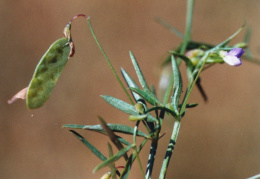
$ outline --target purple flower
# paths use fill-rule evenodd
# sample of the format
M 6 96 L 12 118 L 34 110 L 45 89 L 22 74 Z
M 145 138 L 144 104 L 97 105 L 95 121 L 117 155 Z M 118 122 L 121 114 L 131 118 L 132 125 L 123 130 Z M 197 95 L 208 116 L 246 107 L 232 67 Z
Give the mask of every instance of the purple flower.
M 240 58 L 243 55 L 244 51 L 242 48 L 235 48 L 233 49 L 228 52 L 222 52 L 223 60 L 228 64 L 232 66 L 238 66 L 242 64 L 242 62 Z

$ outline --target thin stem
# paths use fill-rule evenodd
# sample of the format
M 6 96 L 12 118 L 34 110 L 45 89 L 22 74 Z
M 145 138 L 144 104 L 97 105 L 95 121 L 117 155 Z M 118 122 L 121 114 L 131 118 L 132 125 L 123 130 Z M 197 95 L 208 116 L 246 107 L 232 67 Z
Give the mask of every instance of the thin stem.
M 182 105 L 180 111 L 180 115 L 181 115 L 185 112 L 186 106 L 188 102 L 189 97 L 193 88 L 196 83 L 196 81 L 197 81 L 200 74 L 203 68 L 208 57 L 210 52 L 205 52 L 207 53 L 203 56 L 202 61 L 202 63 L 200 68 L 195 78 L 192 82 L 190 86 L 188 87 L 187 92 L 183 100 Z
M 137 150 L 136 143 L 136 136 L 138 129 L 138 127 L 140 122 L 139 120 L 136 124 L 135 128 L 134 128 L 133 143 L 135 144 L 134 149 L 134 150 L 136 154 L 137 159 L 139 166 L 140 167 L 143 178 L 145 178 L 145 174 L 143 169 L 141 161 Z
M 190 89 L 187 94 L 184 98 L 184 103 L 183 101 L 182 106 L 179 113 L 180 115 L 176 117 L 175 124 L 174 122 L 173 130 L 170 142 L 169 142 L 167 150 L 162 166 L 159 178 L 162 179 L 164 179 L 165 178 L 168 167 L 173 150 L 178 136 L 180 125 L 180 121 L 181 117 L 180 117 L 184 111 L 186 107 L 186 105 L 192 89 L 195 83 L 198 78 L 199 77 L 197 75 L 196 78 L 192 84 L 191 88 Z M 191 36 L 192 20 L 193 14 L 194 0 L 188 0 L 187 3 L 186 25 L 185 29 L 185 33 L 182 45 L 181 46 L 180 53 L 182 56 L 185 52 L 189 42 L 191 40 Z M 180 57 L 177 62 L 178 66 L 179 65 L 181 61 Z M 205 63 L 205 61 L 203 65 L 202 63 L 202 67 L 200 70 L 202 69 Z M 200 72 L 198 72 L 198 74 L 199 76 Z
M 155 161 L 155 157 L 158 145 L 159 135 L 161 128 L 160 126 L 155 132 L 155 134 L 153 138 L 152 136 L 152 141 L 150 151 L 148 160 L 147 165 L 146 173 L 145 177 L 146 179 L 150 179 L 152 174 L 154 162 Z M 159 117 L 159 120 L 164 118 L 165 112 L 164 110 L 161 110 Z
M 90 19 L 91 18 L 87 18 L 87 21 L 92 34 L 94 39 L 98 46 L 100 50 L 104 56 L 108 64 L 116 78 L 120 85 L 123 90 L 132 104 L 134 104 L 134 103 L 126 89 L 123 84 L 116 72 L 110 61 L 105 53 L 98 40 L 99 39 L 97 39 L 91 24 Z
M 143 169 L 141 161 L 137 150 L 137 149 L 136 145 L 134 148 L 136 155 L 139 165 L 143 178 L 145 178 L 145 176 L 144 169 Z
M 191 38 L 191 34 L 192 22 L 193 10 L 194 4 L 194 0 L 188 0 L 187 8 L 186 21 L 186 25 L 184 39 L 181 47 L 180 54 L 184 54 L 184 53 L 186 50 L 188 44 Z
M 147 179 L 151 179 L 151 178 L 153 167 L 154 162 L 157 149 L 158 145 L 158 140 L 153 140 L 151 145 L 148 161 L 147 168 L 145 178 Z
M 159 178 L 160 179 L 164 179 L 166 176 L 166 174 L 170 160 L 172 154 L 176 143 L 180 127 L 181 122 L 180 119 L 176 119 L 175 123 L 174 124 L 172 135 L 170 141 L 168 145 L 167 151 L 165 156 L 164 159 L 160 173 Z

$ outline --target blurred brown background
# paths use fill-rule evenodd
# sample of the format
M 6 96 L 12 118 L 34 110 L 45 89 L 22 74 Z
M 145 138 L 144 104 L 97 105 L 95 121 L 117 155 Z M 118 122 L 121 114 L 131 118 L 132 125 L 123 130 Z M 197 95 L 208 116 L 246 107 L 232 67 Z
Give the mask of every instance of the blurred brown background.
M 91 16 L 92 24 L 99 40 L 117 71 L 122 67 L 135 76 L 129 57 L 128 50 L 133 51 L 149 83 L 157 86 L 159 79 L 159 64 L 167 56 L 167 51 L 180 44 L 180 39 L 163 27 L 154 21 L 154 17 L 160 17 L 172 24 L 180 30 L 184 32 L 186 7 L 186 1 L 176 0 L 157 1 L 153 0 L 142 0 L 136 1 L 128 0 L 92 1 L 88 0 L 38 1 L 29 0 L 11 1 L 0 1 L 0 48 L 1 59 L 0 75 L 0 178 L 98 178 L 108 171 L 107 167 L 96 174 L 92 174 L 92 170 L 100 161 L 66 129 L 60 128 L 64 124 L 98 124 L 97 115 L 103 116 L 107 122 L 134 125 L 127 120 L 128 116 L 111 107 L 98 96 L 104 94 L 127 100 L 120 87 L 116 81 L 91 35 L 87 24 L 83 18 L 73 22 L 72 33 L 76 48 L 76 55 L 70 59 L 51 97 L 41 109 L 29 111 L 26 107 L 25 102 L 21 100 L 10 105 L 6 101 L 21 89 L 27 86 L 37 63 L 52 42 L 61 37 L 63 28 L 74 15 L 81 13 Z M 167 178 L 245 178 L 260 173 L 260 85 L 259 81 L 260 73 L 260 66 L 245 61 L 242 66 L 235 68 L 225 64 L 216 66 L 202 74 L 202 83 L 209 97 L 209 102 L 205 105 L 196 88 L 193 92 L 190 102 L 198 102 L 201 104 L 196 108 L 188 110 L 182 124 L 177 144 L 173 154 Z M 253 31 L 251 45 L 252 51 L 256 54 L 259 47 L 260 30 L 260 1 L 256 0 L 249 1 L 245 0 L 213 1 L 200 0 L 195 2 L 194 20 L 192 32 L 192 39 L 199 41 L 203 41 L 214 44 L 220 42 L 233 33 L 246 21 Z M 160 148 L 157 154 L 153 178 L 157 178 L 169 139 L 173 120 L 168 118 L 162 131 L 168 131 L 160 141 Z M 107 155 L 107 139 L 103 136 L 87 131 L 78 131 L 98 148 Z M 140 171 L 136 164 L 128 178 L 141 178 Z M 147 163 L 149 145 L 142 151 L 143 166 Z M 244 30 L 232 43 L 236 43 L 243 38 Z M 117 165 L 123 164 L 120 160 Z

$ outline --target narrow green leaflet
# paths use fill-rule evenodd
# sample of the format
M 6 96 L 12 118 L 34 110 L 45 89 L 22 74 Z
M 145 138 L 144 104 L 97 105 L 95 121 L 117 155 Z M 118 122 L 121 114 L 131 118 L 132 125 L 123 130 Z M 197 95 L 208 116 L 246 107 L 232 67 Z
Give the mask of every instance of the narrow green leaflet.
M 173 74 L 171 74 L 170 77 L 169 83 L 165 92 L 163 102 L 164 107 L 167 103 L 169 99 L 173 84 L 174 81 Z
M 130 52 L 130 57 L 136 72 L 137 76 L 142 87 L 146 92 L 146 90 L 150 91 L 149 86 L 148 86 L 146 81 L 138 64 L 132 52 L 130 50 L 129 54 Z
M 85 125 L 69 124 L 65 124 L 67 125 L 63 125 L 63 127 L 77 129 L 89 130 L 98 132 L 103 133 L 104 133 L 104 131 L 101 125 Z M 110 124 L 108 123 L 109 128 L 114 132 L 125 133 L 123 134 L 133 135 L 134 133 L 134 128 L 125 125 L 119 124 Z M 148 138 L 148 136 L 143 132 L 139 130 L 138 129 L 137 136 L 145 137 L 143 138 Z
M 249 44 L 249 43 L 251 39 L 251 29 L 249 28 L 247 28 L 244 38 L 243 42 L 247 44 Z M 248 46 L 245 51 L 245 56 L 251 58 L 251 59 L 254 58 L 252 52 Z
M 94 173 L 100 169 L 107 166 L 112 163 L 118 160 L 119 159 L 132 148 L 136 145 L 133 144 L 124 148 L 114 155 L 100 164 L 96 167 L 95 167 L 93 171 Z
M 191 104 L 187 104 L 186 107 L 187 108 L 193 108 L 199 105 L 198 103 L 189 103 Z M 178 106 L 181 107 L 181 105 Z
M 123 145 L 121 143 L 118 139 L 117 137 L 109 127 L 105 121 L 104 119 L 99 116 L 98 119 L 99 117 L 100 123 L 101 125 L 104 130 L 109 138 L 118 149 L 119 150 L 123 149 Z M 124 154 L 124 157 L 127 162 L 128 158 L 127 154 Z
M 135 160 L 136 156 L 135 156 L 132 154 L 131 154 L 128 161 L 126 163 L 124 167 L 124 169 L 120 177 L 120 179 L 127 179 L 127 178 L 129 174 L 134 160 Z
M 107 102 L 114 107 L 128 114 L 133 115 L 139 115 L 137 111 L 135 110 L 134 106 L 127 103 L 119 99 L 109 96 L 105 95 L 100 96 Z M 157 121 L 153 116 L 149 115 L 148 118 L 148 122 L 155 122 Z M 134 88 L 137 89 L 139 88 Z
M 139 89 L 138 85 L 135 82 L 122 67 L 121 71 L 123 76 L 127 83 L 130 88 L 132 87 L 135 88 Z M 133 96 L 137 102 L 138 101 L 139 101 L 143 103 L 145 108 L 146 111 L 147 109 L 146 103 L 145 105 L 142 101 L 143 101 L 143 98 L 138 94 L 132 91 Z M 157 119 L 155 118 L 151 115 L 149 115 L 147 119 L 147 122 L 157 122 Z M 134 115 L 136 114 L 131 114 Z
M 184 37 L 184 35 L 178 30 L 174 27 L 164 20 L 158 17 L 156 17 L 155 20 L 160 24 L 165 27 L 172 32 L 177 36 L 181 38 L 182 40 Z
M 217 46 L 212 49 L 213 50 L 217 49 L 221 47 L 223 47 L 229 43 L 230 41 L 231 40 L 237 35 L 239 34 L 241 30 L 245 27 L 246 23 L 244 23 L 237 31 L 225 40 L 221 43 L 217 45 Z
M 123 138 L 119 136 L 116 135 L 118 139 L 122 144 L 126 145 L 127 146 L 132 144 L 130 143 Z
M 154 106 L 157 104 L 162 105 L 160 102 L 152 92 L 147 92 L 146 90 L 146 92 L 138 88 L 131 88 L 129 89 L 137 93 L 141 96 L 149 103 Z
M 132 61 L 134 67 L 138 78 L 141 85 L 144 91 L 145 92 L 159 104 L 161 104 L 160 102 L 152 91 L 150 90 L 148 85 L 146 81 L 138 64 L 134 56 L 130 50 L 130 57 Z M 141 95 L 141 94 L 137 92 L 137 93 L 143 97 L 145 97 Z M 141 89 L 136 88 L 139 90 Z
M 108 103 L 114 107 L 128 114 L 136 114 L 136 115 L 138 114 L 135 109 L 134 106 L 119 99 L 115 98 L 111 96 L 105 95 L 101 95 L 102 98 Z
M 122 68 L 121 67 L 121 72 L 126 82 L 129 87 L 139 88 L 135 81 L 131 78 L 127 72 Z M 132 91 L 132 94 L 135 100 L 137 101 L 142 99 L 141 96 L 136 93 Z
M 120 179 L 127 179 L 127 178 L 129 174 L 133 163 L 137 156 L 137 153 L 132 153 L 129 158 L 129 159 L 125 165 L 124 169 L 120 177 Z M 139 147 L 138 149 L 138 153 L 140 153 L 140 152 L 148 140 L 149 139 L 145 139 Z
M 147 122 L 153 122 L 157 123 L 158 121 L 156 118 L 151 115 L 148 115 Z
M 194 67 L 190 59 L 184 55 L 182 55 L 174 51 L 170 51 L 170 53 L 182 59 L 185 63 L 187 67 L 187 74 L 190 82 L 193 78 L 193 75 L 192 74 Z
M 179 114 L 178 110 L 179 102 L 182 91 L 182 78 L 177 64 L 175 59 L 173 55 L 172 56 L 172 65 L 174 77 L 173 94 L 172 98 L 171 99 L 171 104 L 175 113 L 178 115 Z
M 100 159 L 103 161 L 107 160 L 107 158 L 97 149 L 91 144 L 82 136 L 73 130 L 70 130 L 70 132 L 71 132 L 85 145 Z
M 133 137 L 133 144 L 135 144 L 135 146 L 133 148 L 136 155 L 137 153 L 136 157 L 137 155 L 137 160 L 142 174 L 144 179 L 145 177 L 145 173 L 143 169 L 142 163 L 140 159 L 138 149 L 137 151 L 136 140 L 136 134 L 138 130 L 138 125 L 139 127 L 140 122 L 137 122 L 135 127 L 135 131 Z
M 111 163 L 109 166 L 111 170 L 111 175 L 112 179 L 116 179 L 116 168 L 114 163 Z M 112 157 L 113 156 L 113 152 L 112 147 L 110 143 L 108 143 L 108 145 L 109 157 Z

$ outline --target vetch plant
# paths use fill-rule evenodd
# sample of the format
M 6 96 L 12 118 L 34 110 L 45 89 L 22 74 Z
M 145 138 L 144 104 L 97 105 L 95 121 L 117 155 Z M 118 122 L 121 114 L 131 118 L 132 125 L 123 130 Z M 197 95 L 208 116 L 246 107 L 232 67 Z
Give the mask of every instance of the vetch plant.
M 198 103 L 189 103 L 189 98 L 194 87 L 197 86 L 205 101 L 207 100 L 207 96 L 200 83 L 200 73 L 216 64 L 226 63 L 232 66 L 238 66 L 242 64 L 241 59 L 247 44 L 243 42 L 233 46 L 227 44 L 244 28 L 245 24 L 232 35 L 222 42 L 217 45 L 211 45 L 204 43 L 199 43 L 191 40 L 191 32 L 193 8 L 193 0 L 188 0 L 186 28 L 184 35 L 176 30 L 174 31 L 183 41 L 180 46 L 173 51 L 169 51 L 169 57 L 163 62 L 163 66 L 170 65 L 172 70 L 167 81 L 163 76 L 164 83 L 166 87 L 163 100 L 159 100 L 155 92 L 155 89 L 148 84 L 144 76 L 136 58 L 131 51 L 129 53 L 132 64 L 138 78 L 138 83 L 129 75 L 125 69 L 121 68 L 121 73 L 127 85 L 125 86 L 99 43 L 95 34 L 89 18 L 86 15 L 80 14 L 74 17 L 65 27 L 63 37 L 54 42 L 43 56 L 36 68 L 29 86 L 20 91 L 8 102 L 11 103 L 19 98 L 26 99 L 26 104 L 29 109 L 33 109 L 41 107 L 50 96 L 53 89 L 68 59 L 73 56 L 75 49 L 71 34 L 71 22 L 80 17 L 85 18 L 89 26 L 91 32 L 97 44 L 116 78 L 129 100 L 130 101 L 126 102 L 118 98 L 106 95 L 100 95 L 104 100 L 113 107 L 127 114 L 130 121 L 133 121 L 133 125 L 129 126 L 121 124 L 107 123 L 102 117 L 98 117 L 101 124 L 92 125 L 64 124 L 63 128 L 70 128 L 71 133 L 78 139 L 99 158 L 102 162 L 94 168 L 93 172 L 97 172 L 100 168 L 110 167 L 109 172 L 104 174 L 102 178 L 107 179 L 111 177 L 114 179 L 118 177 L 123 178 L 127 178 L 135 161 L 137 161 L 144 178 L 149 179 L 152 175 L 157 148 L 160 147 L 159 142 L 160 138 L 164 135 L 161 131 L 166 116 L 170 116 L 174 123 L 169 143 L 162 163 L 159 178 L 162 179 L 166 177 L 167 172 L 172 155 L 176 144 L 182 121 L 188 108 L 196 107 Z M 80 134 L 75 129 L 88 130 L 100 133 L 108 137 L 118 150 L 115 154 L 109 142 L 108 144 L 109 157 L 103 154 Z M 145 171 L 139 155 L 144 146 L 150 144 L 150 151 L 147 155 L 148 159 Z M 183 78 L 179 67 L 181 63 L 185 63 L 188 83 L 186 89 L 183 88 Z M 128 141 L 121 136 L 121 134 L 132 135 L 133 141 Z M 125 166 L 117 166 L 116 163 L 122 157 L 125 161 Z M 139 130 L 140 125 L 144 125 L 146 132 Z M 136 143 L 137 137 L 142 140 L 141 144 Z M 247 57 L 253 61 L 253 57 Z M 163 21 L 157 20 L 164 25 Z

